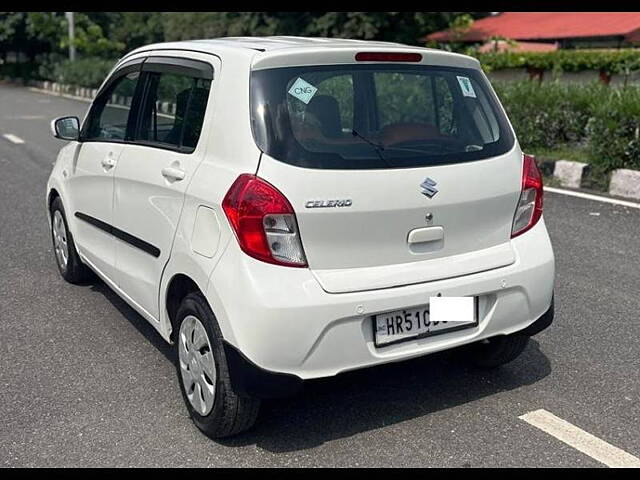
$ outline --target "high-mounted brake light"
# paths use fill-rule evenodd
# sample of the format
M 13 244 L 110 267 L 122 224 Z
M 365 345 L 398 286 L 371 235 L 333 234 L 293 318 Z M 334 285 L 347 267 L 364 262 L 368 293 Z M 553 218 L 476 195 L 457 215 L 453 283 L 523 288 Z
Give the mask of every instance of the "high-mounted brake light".
M 538 222 L 542 215 L 543 209 L 543 185 L 542 176 L 533 156 L 523 154 L 522 186 L 519 201 L 514 216 L 512 228 L 511 238 L 518 236 L 532 228 Z
M 422 54 L 418 53 L 398 52 L 360 52 L 355 55 L 355 61 L 393 62 L 420 62 L 422 59 Z
M 224 211 L 235 233 L 242 251 L 259 260 L 270 263 L 298 267 L 303 267 L 307 265 L 298 230 L 294 211 L 285 196 L 272 185 L 256 176 L 248 174 L 242 174 L 234 182 L 225 196 L 222 205 Z

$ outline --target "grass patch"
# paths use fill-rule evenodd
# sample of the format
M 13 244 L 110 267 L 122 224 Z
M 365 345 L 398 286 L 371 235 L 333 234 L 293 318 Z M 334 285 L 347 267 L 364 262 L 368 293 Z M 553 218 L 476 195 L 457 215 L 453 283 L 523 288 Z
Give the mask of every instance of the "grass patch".
M 581 145 L 559 145 L 554 147 L 544 147 L 532 148 L 526 152 L 532 154 L 540 161 L 551 160 L 555 161 L 558 160 L 565 160 L 585 163 L 589 163 L 589 155 L 585 146 Z
M 596 165 L 591 165 L 586 167 L 582 177 L 581 187 L 590 190 L 602 192 L 608 192 L 608 188 L 610 181 L 611 173 L 606 171 L 602 166 Z
M 558 188 L 562 187 L 560 180 L 553 176 L 543 175 L 543 184 L 544 186 L 553 187 L 558 187 Z
M 591 168 L 589 175 L 595 186 L 602 183 L 611 171 L 621 168 L 640 170 L 640 87 L 632 85 L 622 88 L 609 88 L 601 84 L 565 84 L 555 81 L 541 82 L 523 81 L 519 82 L 494 82 L 494 86 L 506 110 L 524 151 L 536 155 L 539 160 L 547 159 L 576 161 L 588 163 Z
M 601 192 L 607 192 L 611 174 L 601 165 L 590 162 L 589 153 L 586 147 L 581 145 L 562 145 L 554 148 L 533 148 L 526 152 L 534 155 L 543 174 L 543 181 L 545 186 L 556 187 L 562 187 L 560 180 L 553 176 L 554 162 L 558 160 L 563 160 L 580 162 L 589 164 L 583 172 L 581 188 Z

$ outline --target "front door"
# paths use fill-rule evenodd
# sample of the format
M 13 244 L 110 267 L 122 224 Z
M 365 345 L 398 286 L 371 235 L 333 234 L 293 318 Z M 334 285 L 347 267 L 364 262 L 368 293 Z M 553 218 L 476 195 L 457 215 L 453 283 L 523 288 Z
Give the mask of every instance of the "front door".
M 114 277 L 113 271 L 115 264 L 115 242 L 110 230 L 113 220 L 114 173 L 126 138 L 133 96 L 138 84 L 140 61 L 124 68 L 115 74 L 94 102 L 83 127 L 79 149 L 67 184 L 70 211 L 66 213 L 72 220 L 74 238 L 79 249 L 87 260 L 101 273 L 110 279 Z

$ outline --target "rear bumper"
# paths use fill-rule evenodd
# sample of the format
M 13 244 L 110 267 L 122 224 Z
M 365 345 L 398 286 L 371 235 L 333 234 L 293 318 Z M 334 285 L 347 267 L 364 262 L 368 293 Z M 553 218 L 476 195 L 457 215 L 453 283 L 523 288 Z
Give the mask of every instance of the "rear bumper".
M 262 368 L 252 362 L 247 358 L 234 346 L 225 342 L 225 352 L 230 373 L 232 387 L 237 394 L 261 399 L 286 397 L 295 394 L 302 389 L 304 380 L 296 375 L 270 371 Z M 550 326 L 554 317 L 554 304 L 552 299 L 551 306 L 543 315 L 528 327 L 516 333 L 532 336 L 542 331 Z
M 553 321 L 554 317 L 554 299 L 552 296 L 551 304 L 549 308 L 543 315 L 530 325 L 526 328 L 520 331 L 521 334 L 528 336 L 533 336 L 541 332 L 550 326 Z
M 460 346 L 490 337 L 522 331 L 534 334 L 549 320 L 547 313 L 551 307 L 555 272 L 553 252 L 543 219 L 533 229 L 511 241 L 517 258 L 512 265 L 466 276 L 400 287 L 350 293 L 331 294 L 324 291 L 308 269 L 279 267 L 254 260 L 241 252 L 233 241 L 210 277 L 207 296 L 217 316 L 225 341 L 242 355 L 243 360 L 267 373 L 288 374 L 303 380 L 336 375 L 341 372 L 415 357 Z M 374 344 L 372 314 L 426 304 L 429 298 L 440 293 L 444 296 L 479 296 L 479 325 L 472 328 L 377 348 Z M 538 319 L 543 322 L 534 327 Z

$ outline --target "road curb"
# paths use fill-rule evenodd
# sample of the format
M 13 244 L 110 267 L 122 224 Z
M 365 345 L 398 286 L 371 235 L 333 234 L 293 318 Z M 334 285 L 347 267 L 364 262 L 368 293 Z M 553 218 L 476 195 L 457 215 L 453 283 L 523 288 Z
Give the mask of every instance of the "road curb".
M 583 173 L 588 165 L 587 163 L 563 160 L 559 160 L 555 162 L 553 176 L 559 180 L 564 187 L 579 188 L 581 187 Z
M 97 89 L 93 89 L 84 87 L 80 87 L 72 85 L 62 84 L 56 82 L 46 81 L 32 81 L 27 82 L 28 86 L 36 89 L 45 93 L 91 101 L 97 95 Z
M 552 177 L 558 180 L 562 187 L 575 188 L 584 188 L 583 181 L 591 166 L 587 163 L 565 160 L 545 159 L 538 162 L 543 175 Z M 628 169 L 617 169 L 612 171 L 607 193 L 614 196 L 622 197 L 636 200 L 640 200 L 640 171 Z
M 609 190 L 609 194 L 631 198 L 640 199 L 640 171 L 625 169 L 619 169 L 612 172 Z
M 42 93 L 60 96 L 68 98 L 86 101 L 92 101 L 98 93 L 98 89 L 87 88 L 47 81 L 28 81 L 27 86 Z M 176 111 L 176 104 L 169 102 L 158 102 L 158 112 L 167 115 L 175 115 Z M 131 97 L 113 95 L 111 100 L 114 105 L 131 106 Z
M 71 86 L 48 81 L 30 81 L 26 83 L 28 89 L 41 93 L 90 102 L 94 99 L 97 94 L 97 89 Z

